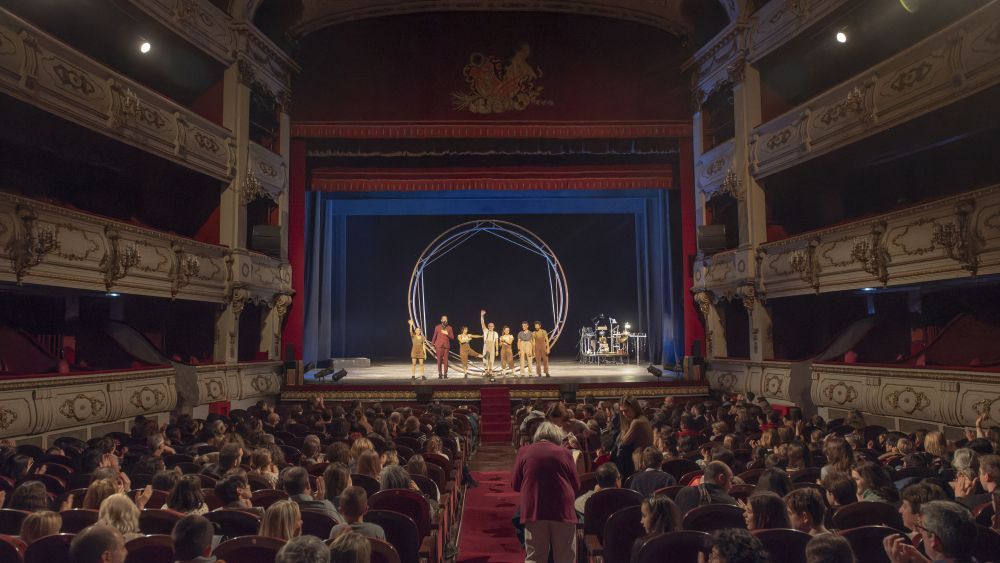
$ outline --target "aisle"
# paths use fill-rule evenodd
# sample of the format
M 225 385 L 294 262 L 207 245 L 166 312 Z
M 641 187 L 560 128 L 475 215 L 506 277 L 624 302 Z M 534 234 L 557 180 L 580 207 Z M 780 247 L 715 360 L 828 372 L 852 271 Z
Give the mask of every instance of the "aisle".
M 521 562 L 525 559 L 523 549 L 517 538 L 511 519 L 518 504 L 518 495 L 510 487 L 510 468 L 513 462 L 515 453 L 511 445 L 485 445 L 480 447 L 471 463 L 472 475 L 479 483 L 479 487 L 467 490 L 465 500 L 456 563 L 510 563 Z

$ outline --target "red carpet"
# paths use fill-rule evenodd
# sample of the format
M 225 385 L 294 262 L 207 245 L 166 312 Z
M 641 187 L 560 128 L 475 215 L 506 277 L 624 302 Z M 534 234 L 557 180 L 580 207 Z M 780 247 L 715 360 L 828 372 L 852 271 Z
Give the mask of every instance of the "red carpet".
M 467 491 L 463 513 L 457 563 L 508 563 L 523 562 L 524 558 L 523 548 L 517 538 L 511 520 L 518 503 L 518 494 L 510 488 L 510 472 L 472 472 L 473 477 L 479 482 L 479 487 Z

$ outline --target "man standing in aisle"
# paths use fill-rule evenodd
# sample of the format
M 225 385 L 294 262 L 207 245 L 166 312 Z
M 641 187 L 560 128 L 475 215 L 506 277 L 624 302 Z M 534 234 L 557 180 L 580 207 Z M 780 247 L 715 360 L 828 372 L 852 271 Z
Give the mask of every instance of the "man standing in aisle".
M 442 315 L 440 324 L 435 327 L 432 342 L 437 358 L 438 378 L 447 378 L 448 366 L 448 357 L 450 350 L 450 341 L 455 339 L 453 328 L 448 323 L 448 316 Z
M 540 321 L 535 321 L 534 326 L 535 330 L 532 334 L 533 340 L 533 352 L 536 364 L 536 376 L 540 377 L 544 368 L 545 377 L 550 377 L 548 357 L 550 351 L 549 344 L 549 336 L 546 330 L 543 329 Z
M 486 310 L 481 310 L 481 325 L 483 333 L 484 346 L 482 351 L 484 366 L 484 375 L 493 379 L 493 375 L 494 364 L 497 352 L 499 340 L 498 334 L 495 330 L 495 326 L 493 322 L 487 323 L 485 321 Z
M 529 378 L 532 364 L 532 344 L 533 338 L 527 321 L 521 322 L 521 330 L 517 336 L 517 347 L 520 365 L 520 373 L 518 377 L 524 376 Z

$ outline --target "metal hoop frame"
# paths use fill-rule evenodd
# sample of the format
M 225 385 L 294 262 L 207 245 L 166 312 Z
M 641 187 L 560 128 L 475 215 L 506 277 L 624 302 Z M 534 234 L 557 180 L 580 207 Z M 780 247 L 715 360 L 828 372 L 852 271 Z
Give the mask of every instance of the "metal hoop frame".
M 569 293 L 563 268 L 550 247 L 533 232 L 521 226 L 505 221 L 490 219 L 471 221 L 460 224 L 446 231 L 433 240 L 423 251 L 413 269 L 410 280 L 407 298 L 410 320 L 427 335 L 426 301 L 425 297 L 424 270 L 433 263 L 479 234 L 489 234 L 545 259 L 548 269 L 548 278 L 554 323 L 554 328 L 549 334 L 549 345 L 554 346 L 564 329 L 568 313 Z M 425 338 L 425 346 L 431 356 L 437 357 L 434 348 L 429 339 Z M 458 352 L 451 352 L 451 357 L 458 358 Z

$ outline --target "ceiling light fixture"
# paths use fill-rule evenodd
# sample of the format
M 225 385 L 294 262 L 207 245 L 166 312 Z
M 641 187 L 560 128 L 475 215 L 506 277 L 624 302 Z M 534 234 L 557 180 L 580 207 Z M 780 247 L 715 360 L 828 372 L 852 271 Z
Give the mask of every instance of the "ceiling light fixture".
M 846 33 L 844 30 L 840 30 L 835 34 L 836 41 L 842 44 L 847 42 L 848 38 Z
M 150 52 L 151 48 L 151 44 L 147 41 L 144 41 L 140 44 L 139 49 L 141 53 L 146 54 Z

